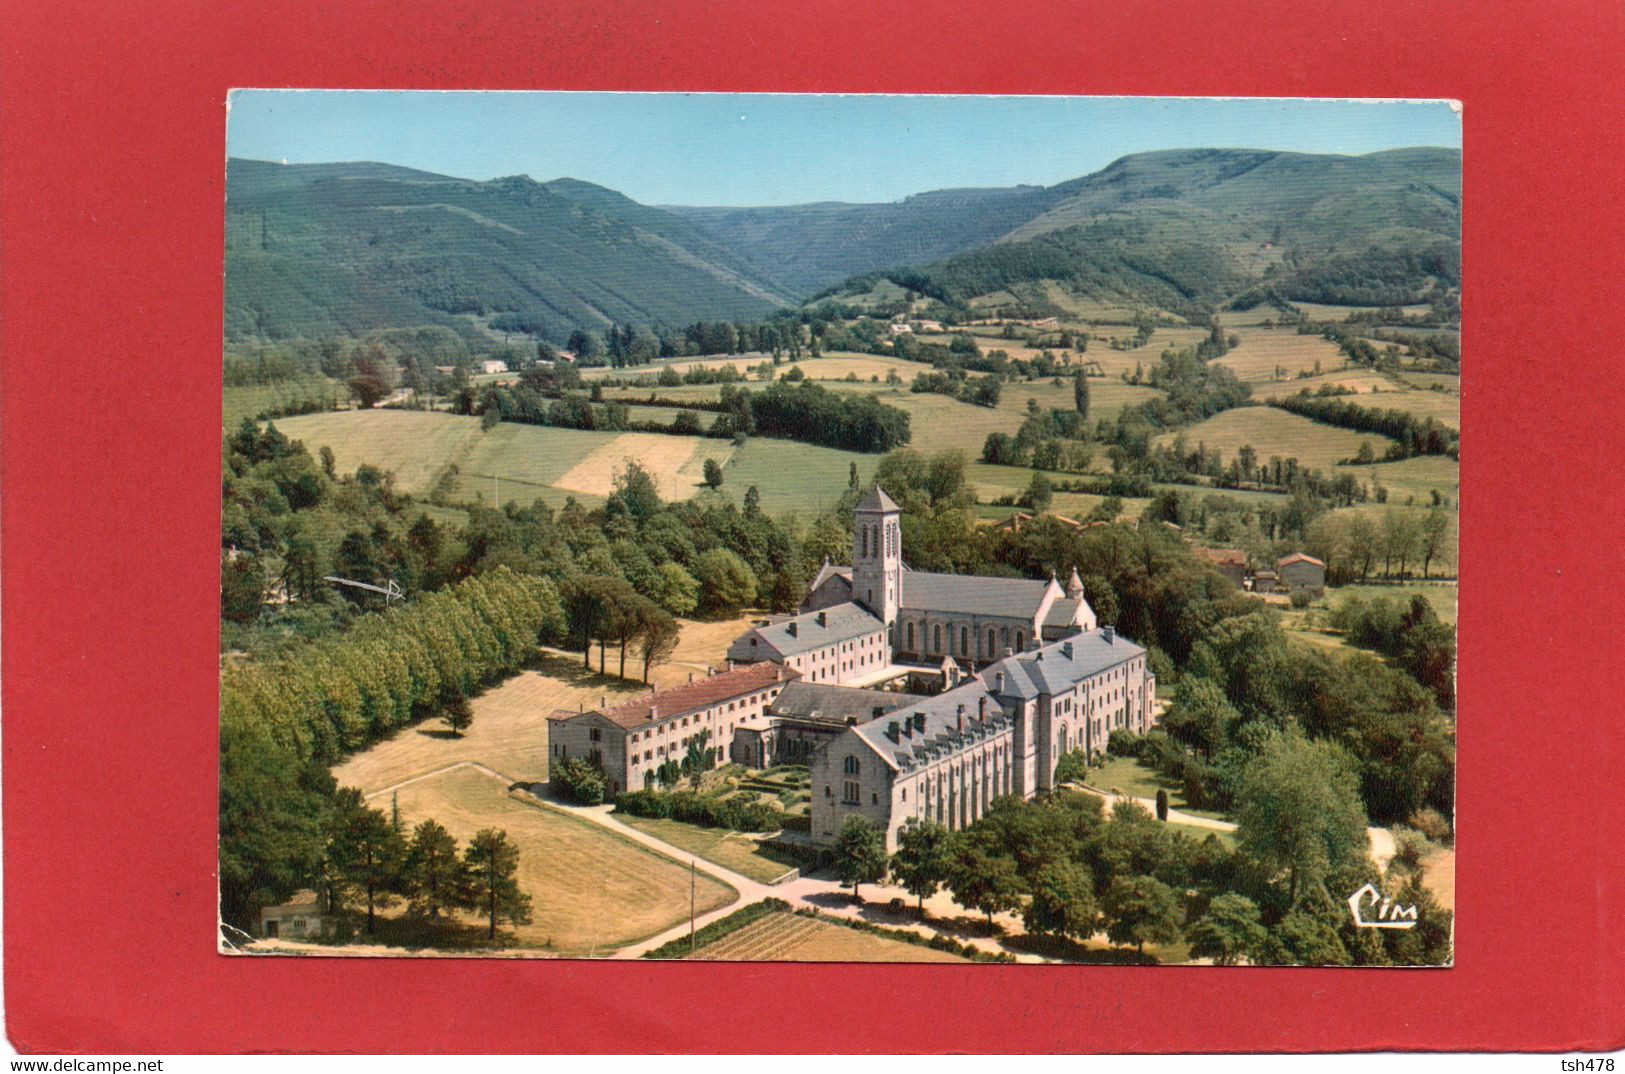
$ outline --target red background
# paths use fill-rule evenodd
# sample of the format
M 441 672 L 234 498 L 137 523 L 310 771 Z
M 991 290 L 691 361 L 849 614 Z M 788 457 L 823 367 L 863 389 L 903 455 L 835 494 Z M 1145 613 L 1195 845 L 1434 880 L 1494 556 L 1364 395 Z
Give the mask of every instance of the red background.
M 1619 289 L 1619 4 L 1263 3 L 925 4 L 892 0 L 725 3 L 417 3 L 171 0 L 145 4 L 28 1 L 7 4 L 0 105 L 3 404 L 5 987 L 11 1039 L 21 1051 L 1046 1050 L 1572 1049 L 1622 1046 L 1621 807 L 1614 673 L 1624 665 L 1616 588 L 1625 556 Z M 1375 971 L 635 964 L 230 959 L 214 954 L 216 630 L 224 106 L 230 86 L 525 88 L 1447 97 L 1465 101 L 1466 345 L 1460 668 L 1461 735 L 1457 963 L 1450 971 Z

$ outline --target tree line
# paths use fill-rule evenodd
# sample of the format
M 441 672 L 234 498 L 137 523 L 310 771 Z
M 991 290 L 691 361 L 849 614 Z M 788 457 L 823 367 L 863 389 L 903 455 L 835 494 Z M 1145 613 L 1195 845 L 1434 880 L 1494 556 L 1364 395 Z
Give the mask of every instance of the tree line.
M 1422 418 L 1402 410 L 1369 408 L 1340 398 L 1315 396 L 1305 391 L 1284 398 L 1269 400 L 1269 405 L 1330 425 L 1386 436 L 1395 441 L 1387 450 L 1385 458 L 1390 461 L 1421 455 L 1446 455 L 1453 459 L 1459 458 L 1459 432 L 1430 417 Z

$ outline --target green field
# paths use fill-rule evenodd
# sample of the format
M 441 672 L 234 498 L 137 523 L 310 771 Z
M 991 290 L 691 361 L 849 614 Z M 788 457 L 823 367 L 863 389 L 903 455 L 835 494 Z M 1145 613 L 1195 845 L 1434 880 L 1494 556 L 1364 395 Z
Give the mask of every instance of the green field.
M 1251 445 L 1260 464 L 1266 464 L 1273 457 L 1296 458 L 1301 466 L 1329 472 L 1337 463 L 1355 456 L 1362 442 L 1368 442 L 1379 459 L 1392 441 L 1381 435 L 1358 432 L 1318 423 L 1301 416 L 1268 406 L 1250 406 L 1231 409 L 1181 431 L 1188 450 L 1204 443 L 1210 451 L 1218 451 L 1226 464 L 1235 458 L 1240 447 Z M 1156 439 L 1157 444 L 1171 445 L 1180 434 L 1165 434 Z
M 1431 493 L 1436 490 L 1453 505 L 1458 502 L 1460 485 L 1459 463 L 1447 456 L 1417 456 L 1404 460 L 1366 465 L 1352 465 L 1339 468 L 1355 474 L 1357 479 L 1368 484 L 1379 483 L 1389 490 L 1388 504 L 1403 504 L 1413 497 L 1417 504 L 1426 505 L 1431 502 Z
M 222 427 L 229 432 L 236 429 L 244 418 L 256 418 L 263 413 L 286 408 L 291 404 L 317 399 L 326 401 L 331 405 L 344 403 L 348 398 L 348 391 L 343 385 L 324 376 L 312 375 L 266 385 L 228 386 L 224 388 Z
M 1323 602 L 1327 608 L 1335 607 L 1339 601 L 1347 597 L 1358 597 L 1362 599 L 1386 598 L 1408 603 L 1412 596 L 1420 594 L 1427 600 L 1440 619 L 1447 623 L 1455 623 L 1457 615 L 1457 586 L 1454 582 L 1444 583 L 1389 585 L 1352 585 L 1335 587 L 1328 590 Z
M 449 490 L 452 499 L 529 503 L 538 498 L 557 507 L 570 495 L 592 505 L 609 493 L 614 472 L 628 459 L 636 459 L 652 473 L 666 498 L 686 498 L 700 493 L 703 462 L 714 457 L 725 466 L 722 494 L 738 502 L 752 484 L 758 486 L 765 511 L 817 511 L 833 505 L 847 485 L 850 462 L 857 461 L 862 479 L 871 476 L 881 456 L 840 451 L 784 440 L 757 438 L 736 449 L 726 441 L 661 434 L 600 432 L 504 423 L 482 432 L 478 418 L 420 411 L 372 410 L 307 415 L 278 421 L 276 426 L 292 439 L 302 440 L 312 452 L 331 446 L 339 473 L 350 473 L 363 463 L 394 473 L 399 490 L 425 496 L 454 464 L 458 470 Z

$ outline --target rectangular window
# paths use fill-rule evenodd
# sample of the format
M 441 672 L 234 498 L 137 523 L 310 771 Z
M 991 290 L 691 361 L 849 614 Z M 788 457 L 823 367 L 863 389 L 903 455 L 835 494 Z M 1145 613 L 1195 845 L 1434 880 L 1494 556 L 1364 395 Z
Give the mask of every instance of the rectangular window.
M 855 805 L 861 803 L 861 793 L 859 784 L 854 781 L 846 781 L 843 785 L 843 803 Z

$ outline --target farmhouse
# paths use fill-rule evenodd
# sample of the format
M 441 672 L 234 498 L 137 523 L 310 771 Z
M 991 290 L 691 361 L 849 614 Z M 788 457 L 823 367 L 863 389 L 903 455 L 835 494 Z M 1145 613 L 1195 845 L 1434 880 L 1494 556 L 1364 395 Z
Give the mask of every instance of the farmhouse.
M 1107 627 L 1078 634 L 993 663 L 955 689 L 848 727 L 811 757 L 811 832 L 816 841 L 832 841 L 848 815 L 865 815 L 883 832 L 888 851 L 896 848 L 898 831 L 910 817 L 932 820 L 956 831 L 981 817 L 992 800 L 1005 794 L 1028 798 L 1052 788 L 1055 765 L 1063 754 L 1079 748 L 1094 756 L 1104 751 L 1109 732 L 1122 727 L 1140 734 L 1154 723 L 1155 677 L 1149 670 L 1145 650 Z
M 481 366 L 483 374 L 497 374 L 507 372 L 509 367 L 506 361 L 492 359 L 482 360 Z
M 1296 552 L 1278 560 L 1276 565 L 1280 585 L 1285 587 L 1288 592 L 1308 591 L 1316 594 L 1325 588 L 1325 562 L 1301 552 Z
M 662 763 L 682 760 L 694 742 L 718 759 L 740 725 L 760 717 L 785 686 L 800 674 L 778 663 L 765 662 L 705 675 L 680 686 L 644 694 L 621 704 L 576 712 L 560 709 L 548 718 L 549 760 L 556 764 L 572 758 L 584 759 L 599 766 L 609 777 L 611 794 L 645 787 Z
M 1247 568 L 1247 557 L 1245 552 L 1237 549 L 1218 549 L 1196 548 L 1192 551 L 1196 557 L 1205 561 L 1234 585 L 1238 590 L 1245 588 Z
M 1036 516 L 1026 512 L 1018 511 L 994 524 L 994 529 L 1018 532 L 1026 525 L 1032 522 Z M 1036 517 L 1049 519 L 1073 529 L 1084 529 L 1084 524 L 1074 519 L 1058 514 L 1046 512 Z
M 1021 652 L 1046 640 L 1096 628 L 1096 620 L 1075 572 L 1065 589 L 1053 578 L 1043 581 L 910 571 L 901 559 L 900 509 L 877 484 L 855 510 L 853 566 L 825 565 L 813 581 L 803 612 L 857 603 L 884 625 L 893 661 L 925 662 L 951 658 L 971 667 L 984 666 L 1011 652 Z

